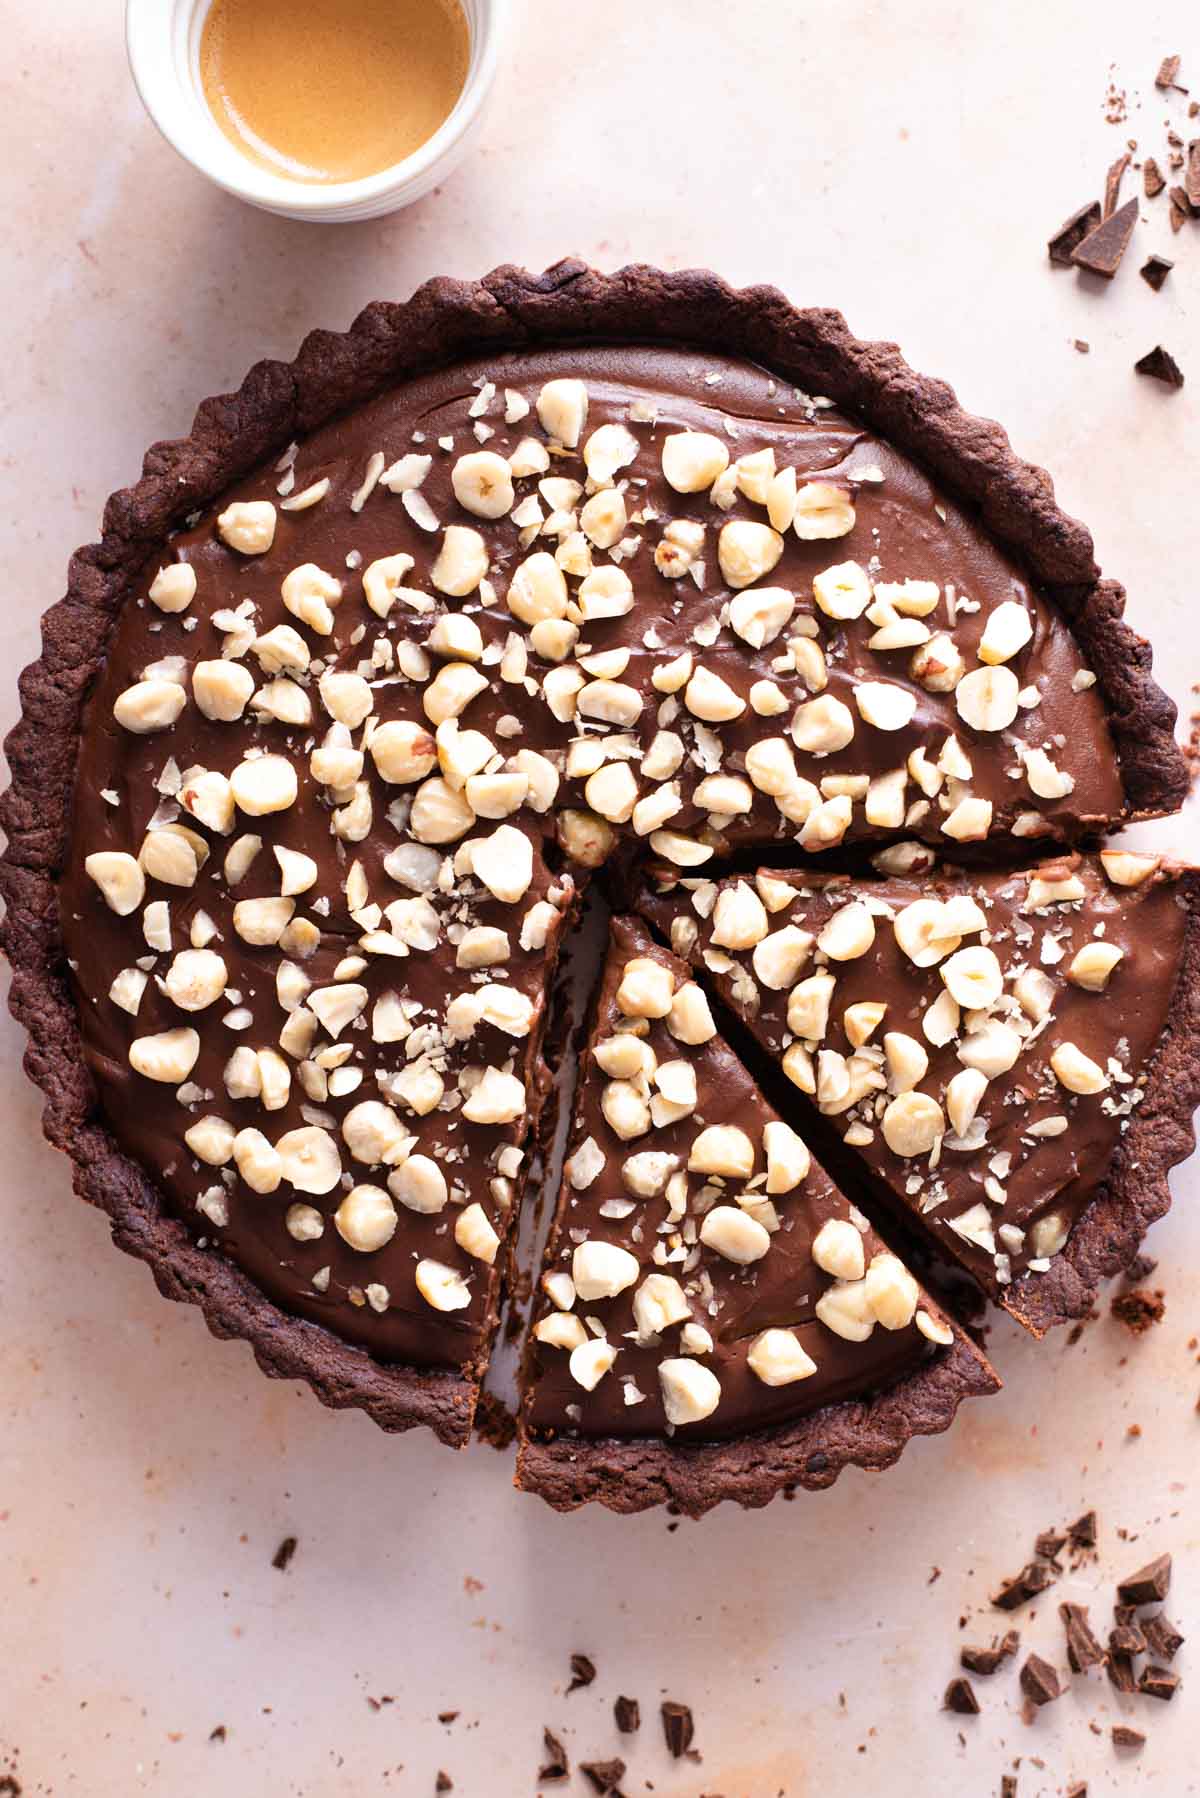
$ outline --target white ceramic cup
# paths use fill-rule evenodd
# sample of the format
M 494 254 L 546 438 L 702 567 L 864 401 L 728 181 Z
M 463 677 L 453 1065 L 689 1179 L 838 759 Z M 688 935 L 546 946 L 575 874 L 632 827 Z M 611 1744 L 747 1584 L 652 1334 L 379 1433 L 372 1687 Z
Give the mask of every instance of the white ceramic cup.
M 226 191 L 258 207 L 286 217 L 331 223 L 371 218 L 402 208 L 424 195 L 459 161 L 478 133 L 484 103 L 495 76 L 509 13 L 509 0 L 460 0 L 470 32 L 470 55 L 465 85 L 453 110 L 432 137 L 401 162 L 359 180 L 317 184 L 294 181 L 265 169 L 242 154 L 219 127 L 204 98 L 199 57 L 202 28 L 212 0 L 126 0 L 126 45 L 133 78 L 147 112 L 167 142 L 192 165 Z

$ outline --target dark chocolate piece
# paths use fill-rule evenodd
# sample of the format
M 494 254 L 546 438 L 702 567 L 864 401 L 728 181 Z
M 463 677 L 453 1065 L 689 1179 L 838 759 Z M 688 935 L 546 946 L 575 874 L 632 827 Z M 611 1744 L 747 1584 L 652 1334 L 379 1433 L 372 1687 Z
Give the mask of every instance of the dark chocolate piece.
M 1149 257 L 1139 271 L 1142 277 L 1155 292 L 1160 291 L 1174 265 L 1172 261 L 1155 254 Z
M 1146 1738 L 1144 1733 L 1130 1726 L 1122 1724 L 1112 1726 L 1111 1736 L 1114 1747 L 1120 1749 L 1139 1750 L 1144 1746 Z
M 1180 1676 L 1167 1668 L 1151 1664 L 1144 1668 L 1138 1681 L 1138 1689 L 1142 1694 L 1160 1700 L 1169 1702 L 1173 1699 L 1181 1683 Z
M 1161 1602 L 1166 1596 L 1170 1588 L 1172 1565 L 1172 1557 L 1168 1552 L 1156 1557 L 1120 1582 L 1117 1589 L 1119 1598 L 1126 1604 L 1139 1605 Z
M 271 1566 L 278 1571 L 286 1571 L 292 1562 L 298 1546 L 298 1539 L 294 1536 L 287 1536 L 281 1541 L 272 1558 Z
M 1138 373 L 1155 379 L 1174 389 L 1182 388 L 1185 379 L 1182 371 L 1172 355 L 1162 346 L 1156 346 L 1153 350 L 1138 360 L 1134 366 Z
M 1079 1673 L 1104 1661 L 1104 1651 L 1090 1626 L 1087 1606 L 1066 1602 L 1059 1605 L 1059 1613 L 1065 1628 L 1068 1658 L 1072 1671 Z
M 1035 1653 L 1030 1653 L 1020 1670 L 1019 1679 L 1022 1690 L 1032 1704 L 1039 1708 L 1057 1699 L 1062 1695 L 1064 1688 L 1057 1671 L 1049 1662 Z
M 1190 201 L 1184 187 L 1177 184 L 1171 187 L 1169 191 L 1170 212 L 1169 221 L 1173 233 L 1178 233 L 1193 215 Z
M 451 1792 L 454 1788 L 453 1780 L 446 1771 L 438 1769 L 435 1780 L 435 1793 L 442 1794 Z
M 1137 1681 L 1134 1671 L 1132 1657 L 1126 1654 L 1109 1651 L 1107 1659 L 1107 1670 L 1109 1681 L 1118 1692 L 1130 1694 L 1137 1690 Z
M 1087 235 L 1072 252 L 1071 260 L 1073 265 L 1110 280 L 1115 276 L 1126 251 L 1137 221 L 1139 203 L 1133 198 L 1106 218 Z
M 1054 1583 L 1054 1576 L 1050 1569 L 1040 1562 L 1034 1561 L 1027 1564 L 1016 1574 L 1003 1582 L 997 1592 L 992 1595 L 991 1603 L 998 1608 L 1005 1610 L 1015 1610 L 1038 1595 Z
M 1016 1776 L 1006 1774 L 1001 1777 L 1000 1798 L 1017 1798 L 1018 1792 L 1018 1782 Z
M 1144 192 L 1148 198 L 1153 198 L 1162 192 L 1166 185 L 1166 181 L 1156 160 L 1152 157 L 1147 157 L 1143 165 L 1143 180 Z
M 1186 170 L 1184 178 L 1184 189 L 1190 206 L 1194 214 L 1200 213 L 1200 139 L 1194 139 L 1188 144 Z
M 1126 152 L 1110 166 L 1106 176 L 1102 212 L 1103 219 L 1109 219 L 1117 209 L 1122 180 L 1131 160 L 1130 154 Z
M 1068 1525 L 1068 1535 L 1072 1549 L 1079 1551 L 1087 1551 L 1095 1548 L 1098 1536 L 1097 1513 L 1090 1509 Z
M 1080 208 L 1065 221 L 1048 241 L 1048 249 L 1051 262 L 1069 268 L 1072 264 L 1073 252 L 1100 223 L 1103 218 L 1099 201 L 1092 201 Z
M 568 1695 L 577 1689 L 590 1686 L 596 1678 L 596 1666 L 588 1656 L 581 1654 L 572 1654 L 570 1658 L 572 1677 L 567 1689 Z
M 579 1769 L 597 1793 L 601 1794 L 601 1798 L 609 1798 L 615 1791 L 626 1770 L 626 1763 L 618 1757 L 600 1761 L 581 1761 L 578 1765 Z
M 1161 90 L 1168 90 L 1176 85 L 1181 62 L 1181 57 L 1175 53 L 1163 58 L 1155 78 L 1155 86 Z
M 664 1737 L 669 1751 L 674 1758 L 681 1758 L 691 1746 L 694 1734 L 694 1719 L 690 1707 L 678 1701 L 666 1700 L 660 1706 Z
M 961 1675 L 952 1679 L 946 1687 L 943 1700 L 943 1708 L 954 1713 L 964 1715 L 977 1715 L 980 1711 L 980 1705 L 976 1694 L 969 1680 Z
M 640 1727 L 640 1707 L 638 1699 L 621 1695 L 614 1701 L 614 1718 L 618 1731 L 623 1734 L 636 1733 Z
M 547 1727 L 543 1728 L 543 1742 L 546 1759 L 538 1772 L 538 1781 L 543 1782 L 553 1782 L 568 1779 L 570 1771 L 570 1765 L 566 1750 L 560 1738 Z
M 1067 1540 L 1067 1535 L 1065 1531 L 1050 1530 L 1039 1533 L 1035 1541 L 1035 1549 L 1038 1557 L 1055 1565 L 1059 1555 Z
M 964 1646 L 960 1653 L 960 1662 L 965 1669 L 978 1675 L 991 1676 L 1019 1650 L 1020 1638 L 1018 1631 L 1010 1630 L 1001 1638 L 994 1638 L 989 1648 Z
M 1119 1622 L 1109 1631 L 1108 1648 L 1110 1654 L 1131 1658 L 1145 1652 L 1147 1645 L 1143 1629 L 1135 1622 Z
M 1159 1660 L 1172 1660 L 1186 1639 L 1164 1613 L 1158 1612 L 1142 1620 L 1141 1626 L 1147 1651 Z

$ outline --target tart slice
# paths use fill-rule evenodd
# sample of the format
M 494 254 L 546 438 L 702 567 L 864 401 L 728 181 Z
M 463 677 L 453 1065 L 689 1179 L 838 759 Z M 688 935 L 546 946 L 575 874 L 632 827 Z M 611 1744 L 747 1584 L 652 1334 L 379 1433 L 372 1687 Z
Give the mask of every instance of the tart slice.
M 686 883 L 663 871 L 643 903 L 645 914 L 699 968 L 869 1179 L 1035 1334 L 1088 1311 L 1099 1281 L 1130 1261 L 1148 1225 L 1169 1207 L 1167 1171 L 1193 1147 L 1191 1113 L 1200 1100 L 1200 873 L 1154 856 L 1113 850 L 1051 862 L 1024 873 L 943 873 L 927 880 L 856 880 L 793 870 Z
M 945 1430 L 962 1399 L 997 1389 L 993 1370 L 814 1161 L 801 1135 L 775 1111 L 720 1036 L 703 992 L 682 960 L 657 945 L 637 920 L 614 920 L 589 1042 L 581 1064 L 570 1149 L 541 1282 L 543 1296 L 528 1350 L 517 1483 L 564 1510 L 594 1499 L 625 1513 L 667 1501 L 696 1516 L 724 1498 L 757 1507 L 785 1487 L 827 1487 L 849 1463 L 877 1470 L 894 1461 L 911 1435 Z

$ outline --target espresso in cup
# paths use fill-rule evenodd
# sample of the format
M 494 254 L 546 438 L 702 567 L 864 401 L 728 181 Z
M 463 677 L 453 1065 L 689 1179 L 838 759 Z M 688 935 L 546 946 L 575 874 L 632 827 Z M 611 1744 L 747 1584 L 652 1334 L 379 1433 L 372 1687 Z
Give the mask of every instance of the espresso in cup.
M 439 129 L 454 108 L 466 80 L 470 51 L 470 32 L 459 0 L 280 0 L 214 0 L 201 33 L 200 70 L 204 95 L 218 125 L 244 156 L 279 176 L 311 184 L 351 182 L 373 175 L 409 157 Z

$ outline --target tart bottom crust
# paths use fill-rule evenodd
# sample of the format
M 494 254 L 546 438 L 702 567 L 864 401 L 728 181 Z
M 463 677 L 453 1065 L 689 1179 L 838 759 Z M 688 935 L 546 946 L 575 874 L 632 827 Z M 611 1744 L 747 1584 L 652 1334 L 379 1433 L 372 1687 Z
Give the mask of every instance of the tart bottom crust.
M 1187 773 L 1172 735 L 1175 708 L 1152 680 L 1150 646 L 1123 622 L 1123 589 L 1098 578 L 1087 529 L 1058 510 L 1046 472 L 1016 458 L 1000 426 L 964 413 L 947 385 L 912 372 L 892 345 L 859 343 L 834 310 L 797 310 L 773 287 L 735 290 L 705 270 L 669 274 L 641 265 L 606 277 L 570 259 L 537 276 L 507 265 L 477 283 L 431 280 L 405 304 L 374 303 L 343 333 L 313 332 L 290 364 L 260 361 L 235 392 L 202 402 L 189 436 L 150 447 L 139 483 L 112 495 L 105 509 L 102 540 L 72 557 L 67 594 L 43 619 L 43 654 L 21 676 L 22 717 L 6 741 L 13 781 L 0 806 L 8 843 L 0 868 L 7 909 L 2 939 L 13 970 L 10 1007 L 30 1035 L 25 1068 L 47 1097 L 42 1122 L 48 1141 L 72 1156 L 76 1191 L 109 1213 L 116 1245 L 146 1261 L 165 1296 L 198 1304 L 215 1336 L 248 1339 L 264 1372 L 307 1381 L 327 1405 L 361 1407 L 389 1431 L 425 1424 L 449 1444 L 467 1441 L 481 1367 L 435 1373 L 379 1364 L 311 1323 L 283 1314 L 228 1263 L 200 1249 L 100 1121 L 63 968 L 54 889 L 70 823 L 71 796 L 84 703 L 132 578 L 172 528 L 300 434 L 422 368 L 493 348 L 592 339 L 688 342 L 748 357 L 861 415 L 978 508 L 982 524 L 1018 553 L 1065 613 L 1105 694 L 1131 817 L 1174 810 L 1186 795 Z M 943 1428 L 953 1412 L 945 1382 L 957 1388 L 961 1350 L 867 1407 L 848 1406 L 830 1426 L 829 1462 L 885 1465 L 898 1451 L 901 1419 L 911 1415 L 914 1429 Z M 762 1446 L 749 1443 L 688 1460 L 716 1482 L 718 1458 L 747 1465 L 728 1495 L 759 1504 L 783 1483 L 827 1484 L 826 1471 L 803 1473 L 816 1448 L 794 1451 L 799 1472 L 748 1467 Z M 640 1455 L 645 1468 L 671 1461 L 669 1444 L 625 1445 L 612 1463 Z M 851 1451 L 848 1437 L 874 1417 L 884 1436 Z M 1184 1129 L 1177 1103 L 1158 1127 L 1177 1144 Z M 629 1461 L 630 1490 L 652 1488 Z M 818 1425 L 810 1418 L 792 1434 L 799 1442 Z M 1155 1198 L 1145 1220 L 1166 1206 Z

